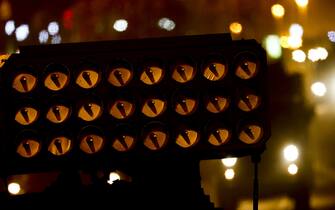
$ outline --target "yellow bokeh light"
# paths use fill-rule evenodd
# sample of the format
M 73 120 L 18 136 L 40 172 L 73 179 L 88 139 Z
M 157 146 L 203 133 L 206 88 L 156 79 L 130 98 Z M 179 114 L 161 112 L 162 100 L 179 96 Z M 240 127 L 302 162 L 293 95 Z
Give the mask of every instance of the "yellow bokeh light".
M 289 165 L 287 169 L 289 174 L 293 175 L 297 174 L 298 170 L 298 166 L 295 164 L 293 163 Z
M 282 18 L 284 16 L 285 12 L 285 10 L 283 6 L 279 4 L 274 4 L 271 8 L 271 12 L 274 17 L 277 18 Z
M 242 32 L 242 26 L 241 24 L 237 22 L 234 22 L 230 24 L 229 28 L 232 33 L 238 34 Z
M 304 8 L 302 7 L 307 7 L 307 6 L 309 2 L 308 0 L 295 0 L 295 1 L 298 6 Z
M 232 167 L 236 164 L 237 160 L 238 159 L 234 157 L 232 158 L 227 158 L 221 159 L 221 163 L 222 162 L 224 166 L 228 167 Z
M 226 169 L 225 174 L 225 178 L 228 180 L 232 180 L 234 178 L 235 174 L 234 170 L 232 169 Z
M 20 184 L 15 182 L 11 182 L 13 183 L 8 184 L 8 192 L 11 194 L 15 195 L 19 194 L 19 193 L 21 190 Z
M 280 43 L 281 47 L 286 48 L 290 48 L 290 46 L 288 42 L 289 37 L 287 36 L 281 36 L 280 39 Z

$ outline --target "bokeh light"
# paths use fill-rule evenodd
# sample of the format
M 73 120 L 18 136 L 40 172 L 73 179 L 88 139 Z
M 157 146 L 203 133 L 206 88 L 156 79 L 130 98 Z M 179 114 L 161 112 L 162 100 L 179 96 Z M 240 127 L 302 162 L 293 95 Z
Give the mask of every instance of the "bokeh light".
M 274 4 L 271 8 L 271 12 L 274 17 L 277 18 L 282 18 L 284 16 L 285 12 L 285 10 L 283 6 L 279 4 Z
M 240 34 L 242 31 L 242 26 L 241 24 L 237 22 L 234 22 L 230 24 L 229 28 L 232 33 L 236 34 Z
M 327 89 L 324 83 L 320 82 L 316 82 L 311 85 L 311 89 L 312 93 L 316 96 L 321 97 L 325 95 L 327 91 Z
M 318 48 L 313 48 L 308 51 L 308 59 L 312 61 L 313 62 L 320 61 L 318 60 L 323 60 L 327 59 L 328 55 L 328 51 L 325 48 L 321 47 L 316 47 Z
M 331 42 L 335 42 L 335 31 L 329 31 L 327 32 L 328 38 Z
M 233 157 L 231 158 L 227 158 L 221 159 L 221 163 L 222 162 L 224 166 L 228 167 L 232 167 L 236 164 L 237 160 L 237 158 Z
M 15 24 L 14 20 L 10 20 L 6 22 L 5 27 L 5 33 L 8 35 L 12 35 L 15 30 Z
M 225 170 L 225 174 L 224 174 L 226 179 L 228 180 L 232 180 L 234 178 L 235 174 L 234 170 L 232 169 L 227 169 Z
M 298 166 L 295 164 L 293 163 L 289 165 L 287 169 L 288 173 L 292 175 L 293 175 L 297 174 L 298 170 Z
M 289 145 L 284 148 L 283 153 L 285 160 L 290 161 L 295 161 L 297 160 L 299 156 L 299 152 L 298 148 L 294 145 Z
M 309 1 L 307 0 L 295 0 L 296 4 L 300 7 L 306 7 L 308 5 Z
M 306 55 L 304 51 L 300 50 L 296 50 L 292 51 L 292 59 L 295 61 L 300 63 L 305 62 L 306 58 Z
M 127 27 L 128 27 L 128 23 L 127 20 L 123 19 L 119 19 L 115 21 L 113 27 L 116 31 L 121 32 L 126 31 Z
M 20 41 L 24 41 L 29 35 L 29 26 L 27 24 L 24 24 L 20 25 L 20 26 L 16 28 L 15 34 L 16 36 L 16 40 L 20 42 Z
M 288 43 L 290 49 L 297 49 L 301 47 L 302 46 L 302 42 L 303 42 L 301 37 L 297 36 L 289 36 L 287 42 L 288 40 L 287 44 Z
M 39 38 L 38 36 L 39 41 L 41 44 L 46 43 L 47 43 L 49 36 L 49 34 L 47 30 L 43 30 L 39 32 Z
M 8 192 L 13 195 L 15 195 L 19 194 L 19 193 L 21 189 L 21 187 L 19 183 L 13 182 L 9 184 L 8 185 Z
M 287 36 L 281 36 L 280 39 L 280 44 L 282 48 L 290 48 L 290 46 L 288 42 L 289 37 Z
M 265 46 L 267 53 L 271 58 L 276 59 L 280 58 L 282 55 L 282 51 L 280 42 L 280 38 L 276 35 L 268 35 L 265 39 Z
M 61 43 L 62 39 L 60 35 L 58 34 L 54 36 L 52 36 L 51 40 L 51 44 L 57 44 Z
M 48 31 L 50 35 L 55 35 L 59 33 L 59 24 L 55 21 L 51 22 L 48 24 Z
M 158 24 L 159 27 L 168 31 L 172 31 L 175 27 L 176 25 L 174 21 L 168 18 L 164 17 L 164 18 L 159 19 Z
M 297 37 L 302 37 L 303 33 L 303 31 L 304 31 L 302 26 L 300 24 L 294 23 L 293 25 L 292 23 L 289 29 L 290 36 Z
M 116 172 L 111 172 L 109 175 L 109 180 L 106 182 L 109 184 L 113 184 L 116 180 L 120 180 L 120 175 Z

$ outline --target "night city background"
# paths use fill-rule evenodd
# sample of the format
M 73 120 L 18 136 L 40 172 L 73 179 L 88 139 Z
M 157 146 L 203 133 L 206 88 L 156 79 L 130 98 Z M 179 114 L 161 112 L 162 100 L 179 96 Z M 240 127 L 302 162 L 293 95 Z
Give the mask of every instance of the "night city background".
M 272 0 L 264 1 L 230 0 L 103 0 L 96 1 L 82 0 L 65 0 L 53 1 L 31 0 L 27 1 L 11 0 L 0 0 L 0 54 L 18 53 L 19 46 L 85 42 L 172 36 L 230 33 L 233 40 L 246 39 L 256 39 L 266 49 L 268 61 L 268 71 L 269 77 L 268 86 L 271 127 L 271 135 L 265 151 L 262 155 L 259 170 L 260 193 L 259 208 L 263 210 L 304 210 L 309 209 L 318 210 L 335 209 L 335 160 L 333 156 L 335 145 L 335 134 L 333 126 L 335 122 L 335 56 L 334 52 L 335 32 L 335 2 L 331 0 Z M 205 160 L 200 163 L 201 185 L 215 207 L 226 209 L 246 210 L 252 208 L 253 165 L 249 156 L 226 162 L 219 160 Z M 37 174 L 25 174 L 13 175 L 6 180 L 0 179 L 0 193 L 6 192 L 8 183 L 14 182 L 20 184 L 14 186 L 14 196 L 42 192 L 56 180 L 57 172 L 46 172 Z M 127 180 L 131 179 L 120 171 L 120 177 Z

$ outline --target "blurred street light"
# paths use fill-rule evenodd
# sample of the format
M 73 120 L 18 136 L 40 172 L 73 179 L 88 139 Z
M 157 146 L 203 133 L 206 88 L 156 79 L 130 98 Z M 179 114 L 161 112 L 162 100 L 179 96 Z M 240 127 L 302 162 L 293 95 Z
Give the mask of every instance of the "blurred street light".
M 119 19 L 115 21 L 113 27 L 116 31 L 121 32 L 126 31 L 128 26 L 128 24 L 127 20 L 123 19 Z
M 290 161 L 290 162 L 295 161 L 297 160 L 299 156 L 299 152 L 298 148 L 294 145 L 289 145 L 284 148 L 283 153 L 285 160 Z
M 235 173 L 234 169 L 226 169 L 225 174 L 225 178 L 228 180 L 232 180 L 234 178 L 235 174 Z
M 298 170 L 298 166 L 295 164 L 293 163 L 289 165 L 287 169 L 288 173 L 292 175 L 293 175 L 297 174 Z
M 306 53 L 305 55 L 304 51 L 300 50 L 294 50 L 292 53 L 292 59 L 295 61 L 300 63 L 305 62 L 306 58 Z
M 321 97 L 325 95 L 327 91 L 327 89 L 324 83 L 320 82 L 316 82 L 311 85 L 311 89 L 312 93 L 316 96 Z
M 20 184 L 15 182 L 11 182 L 13 183 L 9 183 L 8 186 L 8 191 L 10 194 L 15 195 L 19 194 L 19 193 L 21 190 Z
M 232 33 L 236 34 L 240 34 L 242 31 L 242 26 L 241 24 L 237 22 L 234 22 L 230 24 L 229 28 Z
M 309 0 L 295 0 L 296 3 L 299 7 L 303 8 L 307 7 L 307 6 L 309 2 Z
M 238 159 L 234 157 L 232 158 L 227 158 L 221 159 L 222 162 L 224 166 L 228 167 L 232 167 L 236 164 L 237 160 Z
M 282 18 L 284 16 L 285 12 L 285 10 L 283 6 L 279 4 L 274 4 L 271 8 L 271 12 L 274 17 L 277 18 Z

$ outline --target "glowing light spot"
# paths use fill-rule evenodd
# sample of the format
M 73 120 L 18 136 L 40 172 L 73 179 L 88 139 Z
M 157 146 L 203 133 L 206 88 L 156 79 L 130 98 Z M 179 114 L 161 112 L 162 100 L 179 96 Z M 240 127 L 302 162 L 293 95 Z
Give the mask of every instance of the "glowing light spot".
M 292 23 L 289 29 L 290 36 L 297 37 L 302 37 L 303 33 L 303 28 L 300 24 L 294 23 L 293 25 Z
M 281 47 L 285 48 L 289 48 L 290 46 L 288 42 L 289 37 L 287 36 L 281 36 L 280 39 L 280 43 Z
M 271 8 L 272 15 L 276 18 L 282 18 L 284 16 L 285 12 L 285 10 L 283 6 L 279 4 L 274 4 Z
M 283 151 L 284 158 L 288 161 L 294 161 L 298 159 L 299 153 L 298 148 L 294 145 L 289 145 L 285 147 Z
M 116 31 L 121 32 L 126 31 L 127 27 L 128 27 L 128 23 L 127 20 L 123 19 L 119 19 L 118 21 L 117 19 L 114 23 L 113 27 Z
M 9 184 L 8 187 L 8 192 L 11 194 L 16 195 L 20 192 L 21 188 L 19 184 L 15 182 L 13 182 Z
M 280 40 L 278 36 L 276 35 L 268 35 L 265 39 L 265 47 L 268 54 L 271 58 L 276 59 L 280 58 L 282 54 L 282 48 L 281 50 Z
M 295 164 L 293 163 L 289 165 L 287 169 L 289 174 L 293 175 L 297 174 L 298 170 L 298 166 Z
M 327 34 L 329 39 L 331 42 L 335 42 L 335 31 L 329 31 Z
M 6 22 L 5 27 L 5 33 L 8 35 L 12 35 L 15 30 L 15 22 L 12 20 L 10 20 Z
M 301 47 L 302 46 L 302 42 L 303 42 L 301 38 L 302 37 L 294 36 L 289 36 L 288 39 L 288 44 L 290 49 L 296 49 Z
M 313 48 L 314 49 L 310 49 L 308 52 L 308 59 L 312 61 L 313 62 L 315 62 L 319 60 L 319 55 L 318 50 Z
M 19 25 L 21 26 L 17 27 L 15 33 L 17 41 L 23 41 L 28 37 L 29 33 L 29 26 L 26 24 L 22 24 L 24 25 Z
M 55 21 L 51 22 L 48 24 L 48 31 L 50 35 L 55 35 L 59 33 L 59 24 Z
M 294 50 L 292 53 L 292 59 L 297 62 L 301 63 L 305 61 L 306 59 L 306 53 L 305 55 L 304 51 L 300 50 Z
M 325 95 L 327 91 L 327 89 L 324 83 L 320 82 L 316 82 L 311 85 L 311 89 L 312 93 L 316 96 L 321 97 Z
M 159 27 L 168 31 L 172 31 L 175 27 L 176 25 L 174 21 L 168 18 L 164 17 L 165 18 L 161 18 L 158 22 L 158 25 Z
M 225 178 L 228 180 L 232 180 L 234 178 L 235 174 L 234 170 L 232 169 L 226 169 L 225 174 Z
M 58 34 L 54 36 L 52 36 L 51 40 L 51 44 L 57 44 L 61 43 L 62 39 L 60 35 Z
M 230 24 L 229 28 L 232 33 L 238 34 L 242 32 L 242 26 L 241 24 L 237 22 L 234 22 Z
M 73 13 L 72 9 L 68 9 L 64 11 L 63 16 L 63 25 L 65 29 L 72 29 L 73 25 Z
M 327 59 L 328 55 L 328 51 L 324 48 L 323 47 L 319 47 L 315 49 L 318 51 L 319 59 L 322 60 L 323 60 Z
M 302 7 L 307 7 L 307 6 L 309 2 L 308 0 L 295 0 L 295 1 L 298 6 L 304 8 Z
M 119 174 L 115 172 L 111 172 L 109 175 L 109 180 L 106 182 L 109 184 L 113 184 L 116 180 L 120 180 L 120 175 Z
M 237 160 L 237 158 L 223 158 L 225 159 L 221 159 L 221 163 L 222 162 L 224 166 L 228 167 L 232 167 L 236 164 Z
M 39 32 L 39 42 L 42 43 L 47 43 L 49 36 L 48 31 L 44 30 L 43 30 Z

